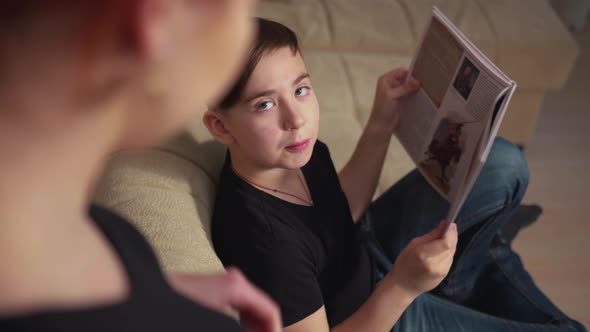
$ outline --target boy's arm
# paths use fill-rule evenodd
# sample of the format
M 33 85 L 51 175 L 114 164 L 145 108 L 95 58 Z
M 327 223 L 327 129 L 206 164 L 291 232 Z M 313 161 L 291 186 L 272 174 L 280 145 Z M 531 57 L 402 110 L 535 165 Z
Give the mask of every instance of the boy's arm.
M 384 133 L 377 128 L 372 128 L 369 122 L 363 132 L 349 161 L 338 174 L 341 186 L 347 198 L 353 219 L 355 223 L 359 220 L 371 202 L 376 189 L 385 158 L 390 142 L 390 134 Z
M 407 294 L 399 288 L 390 288 L 389 290 L 387 285 L 380 285 L 360 308 L 348 318 L 330 330 L 324 306 L 311 315 L 296 323 L 284 328 L 284 332 L 329 332 L 367 331 L 384 332 L 390 331 L 399 318 L 415 298 Z
M 406 309 L 419 295 L 429 291 L 436 287 L 448 273 L 456 250 L 457 236 L 456 224 L 452 224 L 448 232 L 445 232 L 445 222 L 441 222 L 435 229 L 413 240 L 408 244 L 397 258 L 392 269 L 381 281 L 377 287 L 363 304 L 350 316 L 333 328 L 329 328 L 324 306 L 304 319 L 285 328 L 285 332 L 301 332 L 314 331 L 329 332 L 368 331 L 385 332 L 390 331 Z
M 354 222 L 358 221 L 370 204 L 377 185 L 391 137 L 399 122 L 399 99 L 418 90 L 420 84 L 415 80 L 405 82 L 408 71 L 404 68 L 398 68 L 384 74 L 378 79 L 372 112 L 365 128 L 349 161 L 339 173 L 339 179 L 343 190 L 347 198 Z
M 365 331 L 386 332 L 391 330 L 406 309 L 414 300 L 415 296 L 410 294 L 397 285 L 393 284 L 381 283 L 362 306 L 356 312 L 341 323 L 330 330 L 332 332 Z

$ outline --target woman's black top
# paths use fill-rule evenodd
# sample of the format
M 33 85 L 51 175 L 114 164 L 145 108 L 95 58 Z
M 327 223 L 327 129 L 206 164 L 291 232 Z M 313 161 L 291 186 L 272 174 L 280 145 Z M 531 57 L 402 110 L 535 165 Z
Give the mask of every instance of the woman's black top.
M 0 331 L 62 331 L 66 332 L 115 331 L 233 331 L 242 331 L 237 322 L 227 316 L 207 309 L 184 297 L 173 290 L 167 282 L 154 253 L 148 243 L 136 229 L 122 218 L 100 207 L 92 207 L 89 214 L 114 247 L 126 269 L 131 288 L 129 297 L 122 303 L 63 310 L 47 310 L 16 317 L 0 317 Z

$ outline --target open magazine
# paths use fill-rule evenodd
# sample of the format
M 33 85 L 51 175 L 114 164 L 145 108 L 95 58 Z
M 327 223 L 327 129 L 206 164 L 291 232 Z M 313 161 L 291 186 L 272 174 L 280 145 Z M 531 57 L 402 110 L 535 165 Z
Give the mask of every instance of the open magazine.
M 400 124 L 396 132 L 396 136 L 427 180 L 451 204 L 447 217 L 448 227 L 456 218 L 486 159 L 511 98 L 516 88 L 516 83 L 506 76 L 447 19 L 438 8 L 434 7 L 432 17 L 422 37 L 422 41 L 412 62 L 408 79 L 415 78 L 421 82 L 421 87 L 416 93 L 402 101 L 403 110 L 400 115 Z

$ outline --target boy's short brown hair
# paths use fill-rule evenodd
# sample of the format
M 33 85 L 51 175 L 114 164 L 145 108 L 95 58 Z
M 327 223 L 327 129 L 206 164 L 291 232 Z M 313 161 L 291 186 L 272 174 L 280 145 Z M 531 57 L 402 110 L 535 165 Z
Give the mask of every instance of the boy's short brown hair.
M 218 109 L 227 109 L 235 105 L 242 95 L 244 89 L 256 66 L 264 54 L 285 47 L 289 47 L 294 54 L 300 53 L 297 37 L 293 31 L 287 27 L 277 22 L 261 18 L 257 18 L 257 33 L 253 47 L 252 47 L 247 61 L 237 81 L 225 96 L 218 104 Z

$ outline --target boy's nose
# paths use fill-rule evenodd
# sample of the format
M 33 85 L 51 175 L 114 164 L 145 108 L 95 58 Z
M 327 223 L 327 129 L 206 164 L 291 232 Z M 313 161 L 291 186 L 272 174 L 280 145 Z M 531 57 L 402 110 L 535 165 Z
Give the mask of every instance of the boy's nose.
M 298 108 L 291 105 L 288 105 L 285 110 L 285 128 L 290 131 L 298 129 L 302 127 L 305 123 L 305 118 L 302 111 Z

